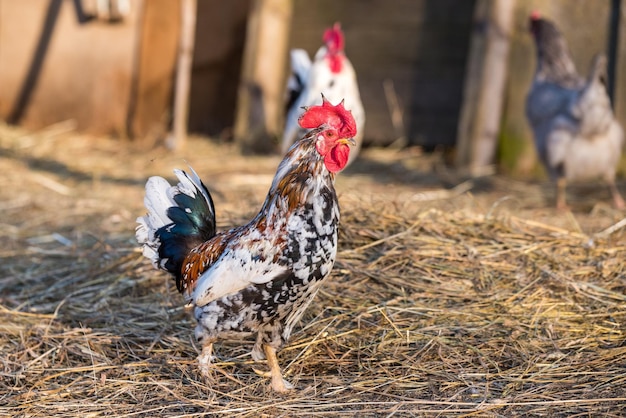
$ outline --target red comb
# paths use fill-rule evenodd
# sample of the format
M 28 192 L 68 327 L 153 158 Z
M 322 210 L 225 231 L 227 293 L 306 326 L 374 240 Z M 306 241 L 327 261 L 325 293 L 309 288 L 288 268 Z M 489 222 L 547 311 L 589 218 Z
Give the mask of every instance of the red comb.
M 323 36 L 323 40 L 327 47 L 330 52 L 333 53 L 343 51 L 344 47 L 344 36 L 339 22 L 336 22 L 332 28 L 326 29 Z
M 530 15 L 530 19 L 534 21 L 537 20 L 541 19 L 541 13 L 537 10 L 533 10 Z
M 351 138 L 355 136 L 357 132 L 356 128 L 356 124 L 351 112 L 344 108 L 343 101 L 337 105 L 332 105 L 322 94 L 323 104 L 319 105 L 308 107 L 299 119 L 299 123 L 302 128 L 309 129 L 315 129 L 327 125 L 337 130 L 339 138 Z

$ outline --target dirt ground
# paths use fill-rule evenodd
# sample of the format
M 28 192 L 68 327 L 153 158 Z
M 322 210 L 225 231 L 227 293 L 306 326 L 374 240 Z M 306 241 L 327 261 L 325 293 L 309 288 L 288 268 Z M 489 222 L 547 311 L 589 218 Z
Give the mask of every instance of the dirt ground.
M 143 215 L 143 185 L 151 174 L 173 179 L 172 169 L 191 164 L 214 194 L 219 229 L 246 223 L 259 209 L 280 159 L 276 156 L 244 156 L 233 146 L 195 137 L 177 154 L 161 148 L 142 150 L 136 144 L 75 134 L 69 124 L 58 124 L 35 134 L 0 125 L 0 374 L 0 415 L 9 417 L 54 416 L 296 416 L 624 416 L 626 412 L 626 240 L 624 213 L 611 208 L 608 190 L 600 183 L 570 189 L 570 213 L 553 210 L 553 189 L 547 182 L 516 180 L 496 175 L 471 180 L 442 163 L 442 155 L 410 150 L 368 149 L 336 180 L 342 213 L 339 256 L 331 279 L 317 296 L 279 359 L 287 377 L 297 388 L 287 396 L 271 393 L 268 380 L 254 372 L 265 367 L 250 358 L 251 341 L 225 341 L 217 346 L 217 366 L 212 379 L 202 379 L 196 367 L 197 346 L 193 338 L 194 325 L 173 282 L 143 259 L 134 240 L 135 217 Z

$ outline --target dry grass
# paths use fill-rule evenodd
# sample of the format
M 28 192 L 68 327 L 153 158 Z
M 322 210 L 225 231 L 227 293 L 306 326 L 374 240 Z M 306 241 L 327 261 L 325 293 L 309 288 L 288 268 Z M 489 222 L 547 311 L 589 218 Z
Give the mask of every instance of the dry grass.
M 127 144 L 72 134 L 59 125 L 33 135 L 0 126 L 0 239 L 0 415 L 13 417 L 50 416 L 287 416 L 625 416 L 626 410 L 626 237 L 621 214 L 602 203 L 590 207 L 591 199 L 610 200 L 604 190 L 574 198 L 574 214 L 561 215 L 549 208 L 549 189 L 543 184 L 530 184 L 494 177 L 448 199 L 428 200 L 443 183 L 455 184 L 454 174 L 439 170 L 436 156 L 373 150 L 337 181 L 343 213 L 338 261 L 333 276 L 314 301 L 280 358 L 288 379 L 298 387 L 293 393 L 282 397 L 270 392 L 267 380 L 256 375 L 249 353 L 251 342 L 227 341 L 217 346 L 218 366 L 212 379 L 204 381 L 197 372 L 193 325 L 172 282 L 152 268 L 134 248 L 134 218 L 142 213 L 142 185 L 149 174 L 171 175 L 171 168 L 190 162 L 215 192 L 220 227 L 228 227 L 248 219 L 260 205 L 279 159 L 275 157 L 242 157 L 231 147 L 195 139 L 181 155 L 171 155 L 162 150 L 140 152 Z

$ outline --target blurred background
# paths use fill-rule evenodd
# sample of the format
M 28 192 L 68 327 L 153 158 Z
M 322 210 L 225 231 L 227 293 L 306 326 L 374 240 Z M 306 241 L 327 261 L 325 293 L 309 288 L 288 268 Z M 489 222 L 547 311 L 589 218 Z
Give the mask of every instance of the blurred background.
M 495 164 L 506 174 L 527 176 L 536 172 L 537 164 L 531 132 L 524 115 L 524 102 L 536 64 L 534 46 L 528 30 L 528 16 L 533 9 L 556 22 L 566 37 L 579 71 L 586 75 L 593 55 L 601 50 L 609 56 L 609 88 L 618 121 L 626 121 L 626 36 L 624 12 L 618 0 L 258 0 L 0 0 L 0 119 L 33 131 L 64 122 L 77 131 L 134 141 L 148 148 L 160 143 L 179 146 L 187 132 L 239 143 L 246 153 L 276 152 L 284 121 L 284 89 L 289 70 L 288 50 L 295 47 L 305 48 L 312 56 L 322 44 L 321 33 L 335 22 L 341 22 L 346 38 L 346 54 L 356 69 L 366 116 L 364 146 L 422 147 L 426 150 L 445 149 L 450 163 L 476 171 Z

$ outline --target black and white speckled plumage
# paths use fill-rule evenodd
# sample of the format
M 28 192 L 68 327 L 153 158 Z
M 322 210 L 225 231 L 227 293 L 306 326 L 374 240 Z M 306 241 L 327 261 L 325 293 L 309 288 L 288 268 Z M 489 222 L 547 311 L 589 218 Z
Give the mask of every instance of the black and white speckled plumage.
M 257 342 L 252 354 L 256 360 L 264 357 L 260 344 L 265 343 L 279 349 L 289 337 L 294 326 L 331 270 L 336 257 L 339 208 L 333 184 L 334 175 L 324 169 L 321 159 L 313 146 L 314 133 L 306 137 L 291 150 L 279 168 L 261 211 L 249 224 L 225 233 L 231 236 L 220 257 L 199 276 L 192 298 L 197 321 L 196 336 L 200 339 L 218 339 L 224 334 L 258 332 Z M 292 200 L 298 199 L 297 206 Z
M 266 199 L 258 215 L 248 224 L 217 234 L 213 203 L 209 192 L 194 172 L 175 171 L 180 183 L 172 187 L 161 177 L 153 177 L 147 182 L 145 202 L 149 215 L 138 218 L 137 239 L 155 266 L 171 273 L 177 280 L 177 287 L 193 307 L 197 325 L 195 334 L 203 346 L 203 354 L 199 357 L 201 370 L 205 375 L 209 369 L 212 344 L 223 337 L 258 335 L 251 355 L 257 360 L 267 357 L 272 377 L 272 387 L 281 392 L 291 387 L 282 377 L 275 354 L 287 341 L 294 327 L 332 269 L 337 252 L 337 231 L 340 215 L 334 184 L 335 172 L 346 166 L 349 152 L 348 144 L 356 131 L 354 120 L 341 104 L 334 106 L 324 99 L 322 106 L 315 107 L 302 117 L 303 125 L 321 124 L 292 146 L 279 166 Z

